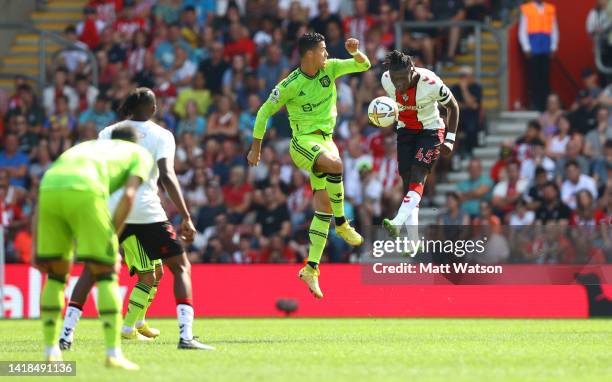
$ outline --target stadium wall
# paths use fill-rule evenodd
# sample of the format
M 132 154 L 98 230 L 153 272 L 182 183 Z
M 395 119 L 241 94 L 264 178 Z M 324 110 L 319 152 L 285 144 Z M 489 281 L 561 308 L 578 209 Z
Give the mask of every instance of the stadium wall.
M 360 266 L 353 264 L 325 264 L 322 270 L 321 284 L 325 294 L 324 300 L 315 300 L 295 277 L 300 265 L 199 265 L 193 265 L 192 274 L 196 315 L 208 317 L 272 317 L 284 315 L 276 309 L 276 302 L 280 299 L 293 299 L 300 305 L 293 316 L 304 317 L 472 317 L 587 318 L 589 305 L 585 288 L 579 285 L 399 285 L 367 285 L 363 283 Z M 9 318 L 34 318 L 39 316 L 39 297 L 43 281 L 39 272 L 27 265 L 9 264 L 6 269 L 7 285 L 5 292 L 5 305 Z M 149 311 L 148 317 L 175 317 L 175 307 L 172 289 L 172 276 L 167 270 L 156 298 Z M 126 296 L 135 280 L 131 280 L 124 266 L 120 279 L 122 296 Z M 84 308 L 86 317 L 95 316 L 95 290 Z M 505 266 L 504 271 L 517 267 L 514 272 L 543 269 L 542 266 Z M 67 297 L 77 280 L 77 276 L 71 276 L 66 292 Z M 612 266 L 606 266 L 606 275 L 612 275 Z M 72 274 L 77 275 L 82 267 L 76 266 Z M 603 288 L 612 291 L 612 286 Z

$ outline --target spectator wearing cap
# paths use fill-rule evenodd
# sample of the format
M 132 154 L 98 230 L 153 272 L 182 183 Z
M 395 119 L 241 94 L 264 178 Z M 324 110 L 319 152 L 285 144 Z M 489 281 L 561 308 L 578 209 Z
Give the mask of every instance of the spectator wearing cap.
M 550 58 L 557 50 L 559 39 L 559 33 L 555 6 L 542 0 L 534 0 L 520 6 L 519 39 L 522 48 L 527 58 L 528 74 L 528 86 L 532 108 L 541 111 L 545 109 L 546 98 L 550 92 L 549 76 L 550 72 Z
M 586 134 L 585 139 L 584 154 L 593 160 L 602 156 L 603 152 L 603 148 L 606 140 L 612 139 L 612 126 L 609 125 L 609 113 L 608 109 L 603 107 L 598 109 L 597 116 L 597 127 Z
M 571 215 L 571 208 L 563 202 L 559 196 L 559 190 L 557 185 L 553 182 L 547 182 L 543 188 L 543 200 L 536 212 L 536 224 L 544 225 L 551 224 L 567 225 Z
M 459 182 L 457 186 L 461 209 L 472 218 L 478 216 L 480 213 L 480 200 L 489 200 L 491 196 L 490 193 L 494 183 L 487 175 L 483 173 L 481 161 L 477 157 L 470 160 L 468 167 L 469 179 Z
M 5 135 L 4 146 L 4 150 L 0 154 L 0 169 L 6 170 L 10 179 L 10 184 L 19 187 L 24 188 L 26 184 L 27 169 L 30 161 L 27 154 L 18 149 L 18 138 L 15 134 L 9 133 Z
M 80 114 L 78 122 L 79 126 L 83 126 L 89 123 L 93 123 L 96 128 L 96 131 L 99 132 L 107 126 L 111 125 L 117 118 L 116 114 L 109 108 L 109 100 L 106 96 L 101 94 L 96 99 L 94 105 Z
M 553 93 L 548 96 L 546 106 L 546 110 L 539 116 L 538 121 L 543 129 L 543 134 L 545 139 L 547 139 L 555 133 L 557 129 L 557 124 L 559 119 L 563 113 L 560 99 L 558 95 Z
M 590 92 L 586 90 L 580 90 L 578 93 L 577 101 L 573 107 L 571 112 L 568 116 L 572 126 L 572 133 L 577 132 L 584 135 L 596 127 L 596 116 L 598 107 L 597 100 L 591 96 Z M 606 93 L 605 90 L 602 95 Z
M 68 85 L 68 70 L 64 67 L 60 67 L 56 69 L 54 76 L 54 83 L 43 90 L 43 105 L 46 113 L 51 116 L 55 111 L 56 99 L 61 96 L 66 96 L 68 100 L 69 110 L 77 110 L 78 106 L 78 97 L 74 89 Z
M 196 72 L 193 78 L 193 86 L 186 88 L 179 93 L 174 109 L 175 113 L 179 115 L 180 118 L 185 118 L 186 114 L 186 104 L 192 101 L 196 103 L 198 115 L 206 115 L 212 102 L 212 98 L 210 90 L 206 86 L 206 80 L 204 75 L 200 72 Z
M 198 71 L 205 76 L 206 83 L 213 95 L 221 94 L 222 90 L 222 81 L 224 72 L 228 69 L 229 66 L 225 60 L 223 54 L 224 49 L 222 44 L 216 41 L 212 46 L 210 58 L 202 61 L 199 65 Z
M 528 185 L 528 180 L 520 178 L 520 164 L 516 161 L 512 161 L 506 166 L 507 175 L 507 179 L 500 182 L 493 188 L 491 205 L 495 208 L 497 214 L 505 215 L 506 213 L 511 212 L 514 208 L 515 203 L 519 200 L 527 189 Z
M 556 125 L 556 130 L 554 134 L 547 139 L 546 148 L 546 155 L 555 160 L 559 160 L 560 158 L 566 154 L 566 149 L 571 137 L 570 136 L 570 132 L 571 126 L 569 120 L 566 115 L 561 115 L 558 119 Z
M 480 129 L 482 93 L 482 86 L 475 81 L 472 68 L 468 66 L 464 66 L 460 68 L 460 80 L 458 84 L 452 86 L 451 90 L 457 101 L 459 103 L 461 115 L 460 122 L 460 129 L 465 135 L 464 145 L 459 145 L 460 149 L 464 146 L 466 154 L 471 156 L 473 148 L 477 147 L 478 143 L 478 136 Z
M 598 194 L 596 182 L 593 178 L 581 172 L 579 165 L 576 161 L 570 160 L 565 165 L 565 169 L 566 175 L 565 180 L 562 184 L 561 189 L 561 198 L 571 209 L 575 209 L 577 204 L 576 201 L 576 194 L 582 190 L 587 190 L 592 194 L 593 198 L 597 198 Z

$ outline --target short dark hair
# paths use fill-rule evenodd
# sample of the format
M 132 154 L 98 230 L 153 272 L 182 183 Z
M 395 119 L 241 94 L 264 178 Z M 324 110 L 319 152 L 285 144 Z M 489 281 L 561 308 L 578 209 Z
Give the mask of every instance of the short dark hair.
M 141 87 L 132 90 L 128 95 L 121 105 L 118 110 L 121 117 L 125 118 L 131 115 L 141 112 L 143 107 L 147 106 L 149 107 L 155 104 L 155 96 L 151 89 L 145 87 Z
M 64 33 L 67 34 L 76 34 L 77 32 L 76 27 L 73 25 L 69 25 L 64 29 Z
M 604 148 L 608 149 L 606 148 L 612 148 L 612 139 L 608 139 L 605 141 Z
M 570 166 L 574 166 L 578 168 L 580 168 L 580 166 L 578 162 L 574 159 L 570 159 L 572 160 L 568 160 L 565 164 L 565 169 L 569 168 Z
M 298 38 L 297 42 L 301 58 L 310 50 L 314 49 L 318 46 L 320 42 L 325 41 L 325 39 L 323 35 L 319 33 L 313 32 L 307 32 Z
M 127 141 L 135 143 L 139 142 L 138 141 L 138 137 L 135 129 L 131 126 L 128 125 L 118 126 L 118 127 L 114 128 L 111 134 L 111 139 L 115 139 Z
M 530 120 L 528 123 L 527 128 L 531 128 L 530 127 L 534 128 L 539 131 L 541 131 L 542 127 L 539 121 L 537 120 Z
M 541 166 L 537 166 L 535 170 L 535 175 L 536 177 L 543 174 L 545 174 L 548 172 Z
M 460 198 L 458 193 L 453 191 L 448 191 L 445 196 L 448 198 L 452 198 L 459 203 L 460 202 Z
M 399 71 L 407 69 L 414 67 L 414 63 L 412 59 L 409 55 L 403 53 L 397 50 L 393 50 L 386 55 L 385 60 L 385 65 L 389 71 Z
M 549 181 L 545 184 L 544 184 L 543 188 L 552 187 L 558 195 L 560 192 L 559 193 L 559 188 L 557 184 L 553 181 Z

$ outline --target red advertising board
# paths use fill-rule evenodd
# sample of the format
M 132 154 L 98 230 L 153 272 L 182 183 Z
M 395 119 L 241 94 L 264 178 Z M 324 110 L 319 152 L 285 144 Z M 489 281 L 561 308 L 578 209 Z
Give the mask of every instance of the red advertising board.
M 554 317 L 588 317 L 588 300 L 584 287 L 577 285 L 408 285 L 404 284 L 384 285 L 363 282 L 361 266 L 357 265 L 327 265 L 322 266 L 321 285 L 326 297 L 322 300 L 315 300 L 296 276 L 300 265 L 194 265 L 192 271 L 195 310 L 197 316 L 216 317 L 270 317 L 283 315 L 276 309 L 276 302 L 280 299 L 294 299 L 298 304 L 298 309 L 293 315 L 303 317 L 531 317 L 535 318 Z M 6 272 L 5 305 L 6 316 L 14 318 L 33 318 L 39 315 L 39 297 L 44 278 L 34 269 L 26 265 L 7 265 Z M 172 289 L 172 275 L 167 270 L 157 296 L 148 313 L 148 317 L 175 317 L 175 306 Z M 125 301 L 136 279 L 130 278 L 124 267 L 120 276 L 121 290 Z M 85 316 L 96 316 L 94 301 L 96 293 L 95 289 L 85 307 Z M 81 268 L 76 266 L 68 284 L 67 296 L 75 284 Z M 523 266 L 522 270 L 534 268 L 539 266 Z M 514 266 L 504 266 L 509 270 Z

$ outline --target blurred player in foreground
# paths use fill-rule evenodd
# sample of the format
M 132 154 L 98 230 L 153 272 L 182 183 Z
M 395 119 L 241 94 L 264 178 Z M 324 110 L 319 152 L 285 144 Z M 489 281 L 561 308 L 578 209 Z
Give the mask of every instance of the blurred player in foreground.
M 345 60 L 329 59 L 324 37 L 317 33 L 306 33 L 297 40 L 301 58 L 300 67 L 291 73 L 273 89 L 268 99 L 258 111 L 253 134 L 254 139 L 247 159 L 251 166 L 257 165 L 259 161 L 263 137 L 265 133 L 268 119 L 286 104 L 292 131 L 292 137 L 289 150 L 292 159 L 296 166 L 309 172 L 311 185 L 314 195 L 314 215 L 309 231 L 310 245 L 307 265 L 299 271 L 299 278 L 306 283 L 310 290 L 316 298 L 322 298 L 323 294 L 319 286 L 318 279 L 320 273 L 318 265 L 326 244 L 330 224 L 333 213 L 337 234 L 353 247 L 363 244 L 363 237 L 349 224 L 344 215 L 343 164 L 332 138 L 337 116 L 335 79 L 346 74 L 366 71 L 371 66 L 367 57 L 359 49 L 359 41 L 352 38 L 346 39 L 345 48 L 354 58 Z
M 427 177 L 439 157 L 441 150 L 446 156 L 452 152 L 456 136 L 459 116 L 459 107 L 454 97 L 448 88 L 436 74 L 429 70 L 415 66 L 410 56 L 395 50 L 387 55 L 386 62 L 388 69 L 382 76 L 382 85 L 390 98 L 395 100 L 399 109 L 399 116 L 396 130 L 397 140 L 398 170 L 403 182 L 405 195 L 396 216 L 392 219 L 384 219 L 382 224 L 392 237 L 399 236 L 402 225 L 408 225 L 413 233 L 418 224 L 419 205 Z M 438 109 L 438 103 L 447 108 L 448 120 L 446 129 Z
M 143 185 L 137 195 L 135 208 L 126 221 L 126 227 L 120 239 L 126 262 L 132 274 L 137 273 L 138 280 L 131 293 L 122 333 L 123 339 L 149 340 L 160 335 L 159 331 L 148 326 L 145 320 L 146 311 L 155 296 L 159 282 L 163 273 L 162 259 L 174 275 L 174 290 L 180 334 L 178 349 L 193 349 L 210 350 L 214 348 L 201 343 L 193 337 L 192 328 L 194 315 L 191 284 L 190 264 L 173 228 L 167 217 L 158 194 L 158 179 L 183 218 L 181 228 L 183 239 L 188 242 L 193 240 L 195 229 L 174 172 L 175 141 L 172 133 L 150 120 L 156 112 L 156 99 L 154 94 L 149 88 L 137 88 L 128 95 L 120 110 L 122 116 L 125 120 L 102 130 L 99 135 L 99 140 L 108 139 L 116 129 L 126 125 L 134 126 L 140 139 L 139 143 L 151 154 L 156 163 L 150 180 Z M 82 312 L 82 307 L 93 285 L 93 279 L 88 272 L 83 272 L 73 291 L 66 314 L 60 347 L 67 350 L 71 347 L 75 327 Z M 112 195 L 110 204 L 115 204 L 118 195 Z
M 151 155 L 143 148 L 136 144 L 137 136 L 133 128 L 123 127 L 114 132 L 111 140 L 86 142 L 73 147 L 62 154 L 44 176 L 41 182 L 37 218 L 36 243 L 37 248 L 36 261 L 37 268 L 48 275 L 41 297 L 41 313 L 46 357 L 48 361 L 61 361 L 62 355 L 58 345 L 61 315 L 64 305 L 64 289 L 72 264 L 73 244 L 76 239 L 76 259 L 83 262 L 97 285 L 99 314 L 102 321 L 107 352 L 107 366 L 131 370 L 135 370 L 139 367 L 123 357 L 120 346 L 121 304 L 117 274 L 119 263 L 117 234 L 121 234 L 126 219 L 133 205 L 138 187 L 149 178 L 153 165 Z M 125 190 L 112 218 L 108 205 L 109 193 L 121 188 Z

